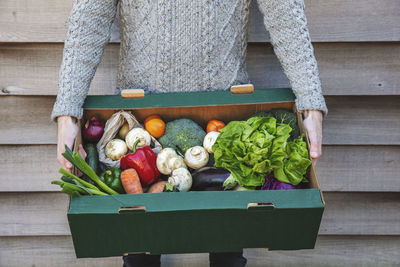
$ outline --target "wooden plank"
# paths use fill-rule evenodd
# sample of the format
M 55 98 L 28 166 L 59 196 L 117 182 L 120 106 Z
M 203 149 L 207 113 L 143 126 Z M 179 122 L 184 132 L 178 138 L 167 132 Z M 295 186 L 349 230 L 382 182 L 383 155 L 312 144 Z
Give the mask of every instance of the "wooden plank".
M 324 194 L 326 205 L 319 233 L 321 234 L 352 235 L 399 235 L 400 233 L 400 203 L 400 193 L 334 193 L 330 192 Z
M 400 9 L 397 0 L 383 0 L 379 1 L 367 0 L 358 0 L 354 1 L 336 0 L 329 1 L 319 0 L 306 0 L 306 12 L 311 36 L 314 41 L 325 41 L 329 42 L 342 41 L 400 41 L 400 30 L 399 23 Z M 54 1 L 42 0 L 27 0 L 23 1 L 3 0 L 0 5 L 0 42 L 63 42 L 65 37 L 65 24 L 72 5 L 72 0 L 66 1 L 58 0 Z M 248 37 L 250 42 L 262 42 L 269 41 L 269 37 L 266 33 L 261 15 L 254 2 L 251 11 L 251 17 Z M 119 42 L 119 28 L 114 24 L 111 42 Z
M 326 95 L 400 95 L 400 78 L 397 74 L 400 67 L 400 43 L 315 43 L 314 47 L 318 62 L 323 89 Z M 58 71 L 61 63 L 63 46 L 59 44 L 2 44 L 0 48 L 0 95 L 57 95 L 58 81 Z M 289 82 L 281 68 L 280 64 L 273 52 L 271 45 L 267 44 L 249 44 L 247 56 L 247 67 L 250 79 L 256 88 L 267 88 L 290 87 Z M 102 62 L 99 66 L 88 93 L 94 95 L 101 95 L 114 94 L 116 86 L 119 52 L 119 45 L 114 44 L 106 46 Z
M 103 267 L 122 266 L 122 257 L 117 257 L 94 259 L 76 259 L 71 236 L 34 236 L 32 237 L 0 237 L 0 266 L 16 267 L 19 266 L 34 266 L 49 267 L 60 266 L 79 267 L 83 266 L 88 267 Z
M 314 43 L 314 49 L 318 64 L 323 91 L 325 95 L 400 95 L 400 79 L 398 73 L 400 66 L 400 44 L 396 43 Z M 279 62 L 274 54 L 271 46 L 262 44 L 253 44 L 248 46 L 247 62 L 247 67 L 250 79 L 255 84 L 256 88 L 265 88 L 290 87 L 290 84 L 282 70 Z
M 320 235 L 400 235 L 400 193 L 334 193 L 328 192 L 324 194 L 326 203 L 326 207 L 320 230 Z M 0 214 L 8 214 L 0 217 L 0 236 L 25 236 L 48 235 L 69 235 L 70 233 L 66 215 L 68 207 L 68 196 L 61 193 L 0 193 Z
M 357 96 L 347 97 L 337 96 L 335 97 L 326 97 L 327 105 L 329 109 L 329 113 L 324 124 L 323 137 L 324 135 L 324 144 L 341 144 L 354 145 L 363 144 L 388 145 L 393 144 L 400 145 L 400 96 L 394 96 L 390 97 L 384 96 L 375 97 L 369 96 Z
M 397 0 L 384 0 L 380 1 L 368 0 L 354 0 L 356 1 L 334 0 L 329 1 L 321 0 L 305 0 L 306 8 L 306 13 L 311 39 L 315 42 L 328 42 L 375 41 L 400 41 L 400 25 L 399 21 L 400 13 L 400 6 Z M 264 28 L 262 15 L 253 2 L 252 11 L 252 16 L 250 17 L 249 34 L 249 42 L 262 42 L 269 41 L 269 36 Z
M 62 61 L 63 45 L 59 44 L 20 44 L 4 45 L 0 45 L 0 95 L 56 95 L 58 90 L 58 78 L 60 65 Z M 89 94 L 113 94 L 117 85 L 116 82 L 119 54 L 119 45 L 114 44 L 107 46 L 104 52 L 102 62 L 100 63 L 92 82 Z
M 0 144 L 55 144 L 57 139 L 56 136 L 56 123 L 51 121 L 50 116 L 55 99 L 54 97 L 23 97 L 5 96 L 0 98 L 0 122 Z
M 2 42 L 48 42 L 61 41 L 64 39 L 66 31 L 65 23 L 70 10 L 72 6 L 72 1 L 48 1 L 43 0 L 39 1 L 2 1 L 0 7 L 1 17 L 0 24 L 0 33 L 1 31 L 0 40 Z
M 398 178 L 400 171 L 400 146 L 323 146 L 323 156 L 318 162 L 316 169 L 321 188 L 325 191 L 354 192 L 361 192 L 365 191 L 376 192 L 400 192 L 400 182 Z M 44 191 L 59 191 L 59 187 L 50 184 L 51 181 L 59 178 L 58 170 L 60 167 L 56 159 L 56 145 L 19 145 L 15 146 L 3 145 L 0 149 L 0 192 L 26 192 L 33 191 L 37 192 Z M 12 176 L 12 182 L 9 181 Z
M 400 263 L 400 258 L 398 253 L 400 246 L 400 239 L 397 237 L 384 237 L 370 236 L 366 237 L 354 236 L 350 237 L 344 236 L 319 236 L 314 250 L 286 251 L 273 251 L 267 252 L 261 249 L 251 250 L 244 254 L 248 259 L 248 266 L 256 267 L 273 266 L 279 267 L 283 266 L 290 267 L 305 266 L 312 267 L 310 266 L 318 267 L 322 266 L 331 267 L 336 267 L 341 266 L 345 267 L 352 266 L 398 266 Z
M 398 266 L 400 262 L 398 255 L 400 248 L 400 238 L 392 236 L 369 236 L 363 237 L 357 236 L 353 237 L 341 236 L 319 236 L 314 250 L 285 251 L 266 251 L 262 249 L 254 249 L 246 250 L 244 255 L 248 260 L 248 266 L 257 267 L 272 266 L 285 266 L 289 267 L 306 266 L 314 267 L 325 266 L 331 267 L 344 266 Z M 17 266 L 40 266 L 44 267 L 63 266 L 76 267 L 81 266 L 92 267 L 110 267 L 123 265 L 121 257 L 117 257 L 94 259 L 75 259 L 71 236 L 44 236 L 42 237 L 0 237 L 0 265 L 12 267 Z M 177 267 L 208 267 L 208 256 L 206 253 L 162 255 L 162 266 Z
M 67 218 L 67 213 L 69 201 L 69 196 L 65 194 L 61 193 L 1 193 L 0 198 L 2 204 L 0 207 L 0 214 L 7 214 L 7 216 L 0 216 L 0 236 L 13 236 L 17 235 L 24 236 L 47 235 L 69 235 L 70 233 Z
M 0 146 L 0 191 L 24 192 L 35 191 L 59 191 L 59 187 L 51 184 L 51 180 L 57 180 L 61 177 L 57 170 L 61 167 L 56 158 L 56 145 L 25 145 L 7 146 Z
M 400 146 L 323 146 L 323 157 L 318 161 L 316 169 L 321 188 L 325 191 L 347 191 L 360 192 L 364 191 L 375 192 L 391 192 L 400 192 L 400 182 L 399 178 L 400 168 Z
M 334 96 L 326 97 L 329 113 L 324 124 L 324 144 L 331 145 L 400 145 L 400 96 L 381 96 L 377 97 L 367 96 L 348 96 L 344 97 Z M 56 124 L 50 121 L 50 115 L 55 99 L 54 97 L 24 96 L 6 96 L 0 98 L 0 122 L 0 144 L 56 144 Z

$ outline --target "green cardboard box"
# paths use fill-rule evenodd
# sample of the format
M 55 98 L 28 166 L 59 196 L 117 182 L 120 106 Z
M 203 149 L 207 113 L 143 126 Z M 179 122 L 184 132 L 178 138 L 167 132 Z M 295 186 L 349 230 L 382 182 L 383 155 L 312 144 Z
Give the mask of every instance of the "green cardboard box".
M 218 252 L 233 252 L 248 248 L 267 248 L 271 250 L 290 250 L 314 248 L 324 208 L 323 197 L 312 165 L 309 174 L 309 188 L 296 190 L 260 191 L 217 191 L 124 195 L 70 197 L 68 219 L 77 258 L 119 256 L 127 253 L 144 253 L 156 254 Z M 107 119 L 117 110 L 132 110 L 133 114 L 141 121 L 150 114 L 159 114 L 167 121 L 182 117 L 189 117 L 204 127 L 209 119 L 217 119 L 225 121 L 246 119 L 253 113 L 274 108 L 283 108 L 295 111 L 294 95 L 290 89 L 260 89 L 251 94 L 233 94 L 228 91 L 181 93 L 153 94 L 137 99 L 124 99 L 120 96 L 92 96 L 87 98 L 84 106 L 85 112 L 83 120 L 93 115 Z M 303 131 L 301 116 L 298 114 L 300 130 Z M 144 209 L 137 209 L 138 206 L 144 206 Z

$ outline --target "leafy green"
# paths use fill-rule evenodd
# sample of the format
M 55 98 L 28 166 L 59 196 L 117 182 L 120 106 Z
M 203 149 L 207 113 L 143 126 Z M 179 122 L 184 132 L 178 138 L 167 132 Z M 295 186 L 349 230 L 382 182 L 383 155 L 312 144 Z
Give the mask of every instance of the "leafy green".
M 308 153 L 306 144 L 303 140 L 303 136 L 299 139 L 288 142 L 292 129 L 289 125 L 282 123 L 277 123 L 276 119 L 272 117 L 259 117 L 255 116 L 250 118 L 246 121 L 233 121 L 227 124 L 222 130 L 213 147 L 216 167 L 221 167 L 229 170 L 241 186 L 259 186 L 263 185 L 267 174 L 273 173 L 278 180 L 295 185 L 305 180 L 304 176 L 311 162 L 308 158 Z
M 289 141 L 291 141 L 299 137 L 300 135 L 300 130 L 298 126 L 298 124 L 297 115 L 294 113 L 284 109 L 273 109 L 269 111 L 261 111 L 254 114 L 250 117 L 273 117 L 276 119 L 277 123 L 283 123 L 289 125 L 292 129 L 292 131 L 290 135 Z
M 89 188 L 100 191 L 97 187 L 87 182 L 80 178 L 65 170 L 61 168 L 60 170 L 59 168 L 59 173 L 60 173 L 64 176 L 62 177 L 67 177 L 72 180 L 74 181 L 74 180 L 78 182 L 84 186 L 88 188 Z
M 289 157 L 284 160 L 283 168 L 274 169 L 274 176 L 280 181 L 294 185 L 297 185 L 301 182 L 308 182 L 304 176 L 306 173 L 308 168 L 311 164 L 311 162 L 308 158 L 308 151 L 307 146 L 305 141 L 303 140 L 304 136 L 302 135 L 299 139 L 295 139 L 295 140 L 287 143 L 286 149 L 286 153 Z
M 78 196 L 87 194 L 92 195 L 108 195 L 105 193 L 91 188 L 87 188 L 85 187 L 76 180 L 74 179 L 75 184 L 63 181 L 59 181 L 55 180 L 50 183 L 58 185 L 62 188 L 61 192 L 68 194 L 72 196 Z
M 270 111 L 270 112 L 275 119 L 276 117 L 277 122 L 279 123 L 283 123 L 288 125 L 293 129 L 290 135 L 289 141 L 290 140 L 294 140 L 294 139 L 299 137 L 300 135 L 300 130 L 298 126 L 297 115 L 294 113 L 284 109 L 274 109 Z
M 73 153 L 69 147 L 65 145 L 65 152 L 61 154 L 85 175 L 86 175 L 98 185 L 102 189 L 109 194 L 113 195 L 114 194 L 118 194 L 118 193 L 109 187 L 99 179 L 99 178 L 95 172 L 89 165 L 86 161 L 82 159 L 82 158 L 77 152 Z M 94 189 L 94 188 L 87 185 L 90 188 Z M 67 174 L 63 173 L 61 174 L 65 175 Z
M 273 114 L 270 112 L 265 111 L 262 111 L 258 112 L 252 115 L 251 117 L 273 117 Z
M 228 190 L 232 189 L 237 186 L 238 182 L 237 181 L 231 173 L 226 180 L 225 180 L 223 184 L 223 188 L 224 190 Z

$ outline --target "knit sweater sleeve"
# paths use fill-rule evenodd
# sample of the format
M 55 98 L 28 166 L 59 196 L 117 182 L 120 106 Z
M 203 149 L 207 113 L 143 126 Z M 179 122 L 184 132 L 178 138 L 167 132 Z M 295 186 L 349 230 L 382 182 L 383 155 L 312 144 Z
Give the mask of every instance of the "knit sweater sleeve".
M 305 13 L 305 6 L 303 0 L 257 0 L 259 8 L 264 17 L 264 23 L 266 28 L 270 34 L 271 40 L 275 53 L 280 61 L 285 72 L 291 84 L 293 91 L 296 96 L 296 106 L 299 111 L 308 110 L 322 110 L 326 116 L 328 111 L 326 105 L 322 92 L 318 69 L 308 29 Z
M 61 66 L 59 70 L 59 89 L 56 101 L 52 110 L 51 119 L 55 121 L 58 116 L 65 115 L 69 115 L 81 119 L 83 111 L 82 107 L 94 75 L 103 55 L 104 49 L 110 38 L 111 32 L 111 27 L 116 15 L 118 0 L 74 0 L 72 9 L 67 20 L 67 32 L 63 52 L 63 57 Z

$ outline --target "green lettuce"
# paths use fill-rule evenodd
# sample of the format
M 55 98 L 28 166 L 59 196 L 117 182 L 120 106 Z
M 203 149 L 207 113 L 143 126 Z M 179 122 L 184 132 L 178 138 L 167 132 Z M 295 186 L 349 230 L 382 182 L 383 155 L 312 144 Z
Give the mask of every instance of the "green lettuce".
M 293 129 L 289 125 L 282 123 L 277 123 L 276 119 L 272 117 L 253 117 L 245 121 L 233 121 L 229 123 L 222 129 L 220 134 L 212 148 L 214 152 L 215 163 L 214 167 L 221 167 L 229 170 L 241 186 L 259 186 L 263 185 L 267 174 L 274 173 L 277 180 L 295 185 L 307 180 L 304 177 L 311 162 L 308 158 L 308 151 L 302 135 L 299 139 L 287 142 Z

